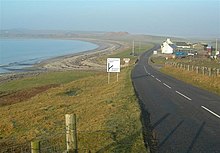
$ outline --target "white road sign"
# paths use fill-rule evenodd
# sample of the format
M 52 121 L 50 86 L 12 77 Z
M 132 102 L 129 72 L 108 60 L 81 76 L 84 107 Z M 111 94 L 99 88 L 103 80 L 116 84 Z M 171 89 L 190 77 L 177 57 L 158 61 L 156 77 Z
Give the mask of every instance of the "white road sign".
M 120 58 L 107 58 L 107 72 L 120 72 Z

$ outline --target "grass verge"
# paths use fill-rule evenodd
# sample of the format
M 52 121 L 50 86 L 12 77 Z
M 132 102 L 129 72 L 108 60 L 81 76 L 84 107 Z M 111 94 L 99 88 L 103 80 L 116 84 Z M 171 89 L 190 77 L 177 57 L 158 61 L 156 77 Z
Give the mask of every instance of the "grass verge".
M 161 68 L 161 72 L 165 73 L 166 74 L 170 75 L 177 79 L 181 80 L 187 83 L 191 84 L 195 86 L 203 89 L 214 93 L 220 95 L 220 78 L 215 76 L 216 77 L 211 77 L 200 74 L 196 74 L 195 72 L 188 71 L 176 68 L 168 66 Z
M 166 65 L 165 67 L 164 64 L 167 60 L 166 61 L 164 57 L 156 56 L 154 56 L 150 58 L 151 60 L 153 65 L 161 65 L 158 67 L 161 67 L 160 71 L 175 78 L 179 80 L 181 80 L 187 83 L 203 89 L 216 94 L 220 95 L 220 81 L 219 76 L 212 76 L 210 77 L 205 75 L 199 74 L 198 74 L 195 72 L 189 71 L 182 69 Z M 170 59 L 167 61 L 182 63 L 186 64 L 190 64 L 198 66 L 201 66 L 219 68 L 219 62 L 216 60 L 212 60 L 204 58 L 205 59 L 199 58 L 186 58 L 184 59 Z

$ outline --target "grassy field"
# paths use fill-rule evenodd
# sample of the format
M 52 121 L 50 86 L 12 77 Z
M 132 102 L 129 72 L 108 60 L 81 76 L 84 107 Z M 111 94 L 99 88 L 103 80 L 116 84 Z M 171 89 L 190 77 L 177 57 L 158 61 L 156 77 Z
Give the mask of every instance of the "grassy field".
M 208 58 L 193 58 L 187 57 L 189 58 L 175 59 L 168 59 L 171 61 L 178 63 L 186 64 L 187 65 L 191 65 L 203 67 L 216 68 L 220 68 L 220 61 L 219 59 L 215 60 Z
M 178 79 L 193 85 L 203 89 L 217 94 L 220 95 L 220 77 L 211 77 L 200 74 L 196 74 L 196 72 L 193 72 L 180 69 L 172 67 L 167 66 L 165 67 L 164 67 L 160 70 L 164 73 L 170 75 Z
M 220 68 L 220 59 L 216 59 L 216 60 L 204 57 L 198 58 L 189 57 L 183 58 L 170 59 L 166 60 L 164 56 L 160 56 L 154 55 L 151 58 L 151 60 L 158 64 L 164 64 L 166 62 L 170 62 L 181 63 L 187 65 L 192 65 L 202 67 L 216 68 Z
M 197 72 L 188 71 L 181 69 L 169 66 L 165 66 L 167 67 L 163 67 L 159 70 L 164 73 L 172 76 L 178 79 L 186 82 L 193 85 L 198 87 L 220 95 L 220 78 L 215 76 L 210 77 L 205 75 L 199 74 L 195 73 Z M 183 59 L 169 59 L 168 61 L 186 64 L 190 64 L 192 65 L 209 67 L 214 68 L 220 68 L 220 65 L 218 60 L 214 60 L 203 58 L 205 59 L 200 59 L 194 58 L 196 59 L 190 58 L 187 58 Z M 161 57 L 152 57 L 152 59 L 151 59 L 154 63 L 155 64 L 164 65 L 165 61 L 166 62 L 165 58 Z
M 130 64 L 134 64 L 134 63 L 137 59 L 139 55 L 148 49 L 153 47 L 154 45 L 150 43 L 143 43 L 142 41 L 142 44 L 140 48 L 138 47 L 140 46 L 135 46 L 135 56 L 131 55 L 132 54 L 132 50 L 131 48 L 129 49 L 118 52 L 113 53 L 112 55 L 104 56 L 101 58 L 97 59 L 97 63 L 103 64 L 103 62 L 106 66 L 106 59 L 109 58 L 121 58 L 121 62 L 123 65 L 123 58 L 130 58 L 131 62 L 130 60 Z
M 12 81 L 2 84 L 1 83 L 0 90 L 2 92 L 11 91 L 15 91 L 27 89 L 35 87 L 38 87 L 46 85 L 55 84 L 60 85 L 58 84 L 63 84 L 82 78 L 87 77 L 91 75 L 95 75 L 95 73 L 94 72 L 78 71 L 73 72 L 71 71 L 68 71 L 64 72 L 52 72 L 44 73 L 38 76 L 25 78 L 23 79 Z
M 119 75 L 119 82 L 116 81 L 116 74 L 111 74 L 111 81 L 109 85 L 107 82 L 107 72 L 83 72 L 79 71 L 59 72 L 54 72 L 43 74 L 37 76 L 9 82 L 0 85 L 0 100 L 6 100 L 5 105 L 0 107 L 0 148 L 10 144 L 18 144 L 37 139 L 49 139 L 52 137 L 57 143 L 65 140 L 65 124 L 64 115 L 68 113 L 75 113 L 77 116 L 77 124 L 79 140 L 79 149 L 84 150 L 89 149 L 93 152 L 146 152 L 142 135 L 142 128 L 140 120 L 140 109 L 131 83 L 130 74 L 133 64 L 123 68 Z M 130 55 L 131 49 L 126 51 L 117 53 L 111 56 L 118 57 L 131 57 L 132 64 L 138 58 Z M 145 45 L 142 50 L 142 52 L 153 45 Z M 12 103 L 7 104 L 11 99 Z

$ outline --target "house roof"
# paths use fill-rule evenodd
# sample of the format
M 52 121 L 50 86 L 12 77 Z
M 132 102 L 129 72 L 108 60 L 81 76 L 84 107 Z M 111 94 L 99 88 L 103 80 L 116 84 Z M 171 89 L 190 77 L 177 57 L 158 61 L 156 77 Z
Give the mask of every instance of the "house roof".
M 176 46 L 190 46 L 185 42 L 176 42 L 176 44 L 175 42 Z
M 178 47 L 174 44 L 170 44 L 168 45 L 174 49 L 176 49 Z

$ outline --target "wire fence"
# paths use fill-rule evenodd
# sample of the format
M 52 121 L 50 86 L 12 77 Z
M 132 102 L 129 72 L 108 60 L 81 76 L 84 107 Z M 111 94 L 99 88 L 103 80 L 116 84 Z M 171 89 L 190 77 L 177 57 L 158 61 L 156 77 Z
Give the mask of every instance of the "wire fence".
M 97 152 L 102 153 L 107 151 L 110 152 L 118 152 L 118 150 L 125 150 L 129 148 L 135 144 L 135 141 L 132 140 L 131 137 L 135 140 L 134 138 L 136 138 L 141 135 L 141 130 L 130 131 L 116 128 L 116 129 L 92 131 L 82 131 L 77 129 L 76 118 L 76 114 L 66 114 L 65 116 L 66 122 L 65 120 L 66 125 L 64 129 L 60 133 L 56 132 L 52 135 L 44 134 L 24 143 L 19 143 L 19 141 L 24 141 L 15 139 L 11 140 L 5 139 L 0 141 L 0 153 L 72 153 L 70 152 L 79 153 L 86 153 Z
M 168 65 L 173 67 L 183 69 L 183 70 L 195 72 L 195 73 L 205 75 L 211 77 L 211 76 L 215 76 L 219 77 L 220 75 L 220 69 L 218 68 L 202 67 L 201 66 L 189 65 L 182 63 L 170 62 L 166 62 L 165 65 L 166 66 Z
M 39 146 L 39 151 L 36 153 L 67 153 L 67 148 L 66 133 L 64 132 L 45 138 L 47 137 L 36 138 L 35 140 L 26 142 L 21 144 L 14 144 L 17 142 L 10 142 L 10 145 L 6 145 L 4 146 L 3 142 L 1 142 L 0 153 L 31 153 L 34 149 L 32 145 L 33 142 L 38 142 L 40 147 Z M 117 136 L 116 132 L 112 131 L 79 131 L 77 132 L 79 144 L 77 150 L 78 153 L 102 152 L 104 151 L 102 150 L 114 149 L 117 143 Z M 130 144 L 126 143 L 124 144 L 119 144 L 122 145 L 127 146 Z M 7 142 L 4 143 L 7 144 Z
M 0 151 L 0 153 L 30 153 L 31 151 L 31 147 L 29 143 L 24 143 L 22 144 L 17 145 L 2 147 L 4 146 L 1 146 Z

